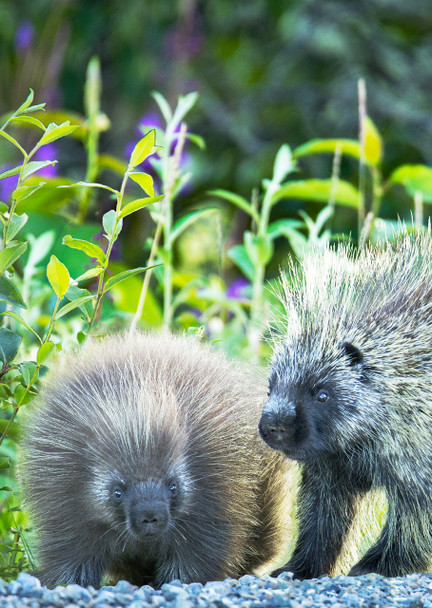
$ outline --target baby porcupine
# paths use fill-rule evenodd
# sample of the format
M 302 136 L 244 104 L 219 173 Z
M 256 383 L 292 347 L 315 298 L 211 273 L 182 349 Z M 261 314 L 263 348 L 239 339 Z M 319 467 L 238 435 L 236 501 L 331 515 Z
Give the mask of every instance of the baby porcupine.
M 292 465 L 262 442 L 256 430 L 266 386 L 254 374 L 190 338 L 138 335 L 134 337 L 112 337 L 88 344 L 78 354 L 66 356 L 50 373 L 24 435 L 20 479 L 25 500 L 39 536 L 39 573 L 44 584 L 69 583 L 98 586 L 104 573 L 113 580 L 123 578 L 139 585 L 150 582 L 157 586 L 172 579 L 203 582 L 251 572 L 277 556 L 286 533 L 287 494 L 283 491 Z
M 299 270 L 294 270 L 283 279 L 287 320 L 280 344 L 276 346 L 269 378 L 269 398 L 263 409 L 259 429 L 264 440 L 273 448 L 300 462 L 302 473 L 298 508 L 299 534 L 296 546 L 289 562 L 274 574 L 284 570 L 293 571 L 298 578 L 309 578 L 332 572 L 355 514 L 357 501 L 371 489 L 384 489 L 388 504 L 387 520 L 378 540 L 351 570 L 351 576 L 373 572 L 389 577 L 430 570 L 432 558 L 432 243 L 430 230 L 417 236 L 403 235 L 382 249 L 372 246 L 357 255 L 347 246 L 309 256 Z

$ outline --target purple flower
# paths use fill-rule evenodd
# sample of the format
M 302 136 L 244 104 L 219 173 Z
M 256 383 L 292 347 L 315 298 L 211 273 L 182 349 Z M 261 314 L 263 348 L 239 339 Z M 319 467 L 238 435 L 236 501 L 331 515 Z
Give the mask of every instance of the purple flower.
M 53 143 L 49 143 L 42 147 L 37 150 L 32 160 L 41 161 L 52 161 L 56 159 L 57 153 L 57 148 Z M 58 176 L 58 171 L 57 164 L 53 165 L 48 165 L 36 173 L 40 176 L 51 178 Z
M 30 21 L 23 21 L 18 27 L 15 36 L 15 49 L 19 54 L 23 54 L 31 48 L 34 36 L 34 27 Z
M 232 282 L 228 287 L 226 293 L 227 297 L 233 299 L 242 300 L 248 297 L 248 291 L 250 287 L 250 283 L 247 279 L 243 277 L 239 277 Z
M 3 202 L 9 202 L 13 191 L 16 189 L 18 180 L 18 174 L 13 176 L 0 180 L 0 200 Z M 14 168 L 9 165 L 7 166 L 3 166 L 0 170 L 0 174 L 8 170 Z

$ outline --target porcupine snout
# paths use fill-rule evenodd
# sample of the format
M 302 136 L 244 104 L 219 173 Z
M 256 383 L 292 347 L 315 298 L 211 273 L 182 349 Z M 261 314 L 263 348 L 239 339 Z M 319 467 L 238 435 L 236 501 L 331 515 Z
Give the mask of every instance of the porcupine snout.
M 128 517 L 128 521 L 131 532 L 135 535 L 140 537 L 158 535 L 163 534 L 169 525 L 170 517 L 170 502 L 168 497 L 161 486 L 147 482 L 139 484 L 135 487 L 129 498 L 127 506 Z
M 271 396 L 268 400 L 263 408 L 261 418 L 258 427 L 260 435 L 265 442 L 273 449 L 281 450 L 289 444 L 293 437 L 295 431 L 296 413 L 296 409 L 294 403 L 284 403 L 283 408 L 276 397 Z

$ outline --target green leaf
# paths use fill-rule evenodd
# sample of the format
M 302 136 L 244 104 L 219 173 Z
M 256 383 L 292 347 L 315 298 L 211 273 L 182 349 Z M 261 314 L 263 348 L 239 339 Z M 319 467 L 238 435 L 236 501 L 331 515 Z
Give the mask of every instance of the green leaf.
M 261 265 L 267 265 L 273 254 L 273 244 L 271 238 L 267 236 L 258 236 L 249 231 L 245 231 L 244 238 L 245 247 L 249 258 L 254 266 Z
M 87 271 L 78 277 L 73 281 L 78 282 L 99 276 L 103 270 L 103 268 L 99 267 L 95 267 L 97 268 L 92 268 Z M 66 296 L 67 298 L 67 293 Z
M 71 302 L 82 301 L 77 304 L 87 320 L 90 320 L 94 310 L 93 304 L 91 300 L 94 298 L 87 289 L 83 289 L 78 287 L 74 285 L 71 285 L 68 290 L 66 294 L 66 298 Z M 63 308 L 60 310 L 63 311 Z
M 259 221 L 259 214 L 246 199 L 238 195 L 228 191 L 220 189 L 210 191 L 210 194 L 219 197 L 232 203 L 250 215 L 254 220 L 257 224 Z
M 151 266 L 145 267 L 141 267 L 121 272 L 107 280 L 104 286 L 103 293 L 105 293 L 115 285 L 131 277 L 144 272 L 149 269 L 160 265 L 161 264 L 156 264 Z
M 161 201 L 164 197 L 164 195 L 154 197 L 146 198 L 141 198 L 131 202 L 124 206 L 119 215 L 120 219 L 138 210 L 143 208 L 148 205 Z
M 13 238 L 21 229 L 26 223 L 28 219 L 27 213 L 19 214 L 13 213 L 10 224 L 8 234 L 9 238 Z
M 172 120 L 172 112 L 170 107 L 168 103 L 164 97 L 159 93 L 155 91 L 152 94 L 152 95 L 158 105 L 161 112 L 167 124 Z
M 70 235 L 66 235 L 63 239 L 63 244 L 69 247 L 80 250 L 87 254 L 90 257 L 95 258 L 102 264 L 104 264 L 106 259 L 105 252 L 99 246 L 95 244 L 85 240 L 72 238 Z
M 292 172 L 295 168 L 295 162 L 293 161 L 292 154 L 290 147 L 286 144 L 282 145 L 277 154 L 274 162 L 273 181 L 279 185 L 284 179 L 286 175 Z
M 21 165 L 11 169 L 7 170 L 0 174 L 0 180 L 8 178 L 13 176 L 19 174 L 21 169 Z
M 38 334 L 17 314 L 11 311 L 6 311 L 2 313 L 0 313 L 4 316 L 8 316 L 12 318 L 22 325 L 28 330 L 36 336 L 38 340 L 42 343 L 42 340 Z
M 8 438 L 14 440 L 12 441 L 18 442 L 21 437 L 22 433 L 21 426 L 14 422 L 10 423 L 9 420 L 0 419 L 0 433 L 3 435 L 8 427 L 7 436 Z M 9 467 L 4 464 L 8 461 L 8 457 L 0 457 L 0 468 L 4 469 Z
M 0 301 L 23 308 L 27 308 L 20 294 L 15 286 L 12 281 L 4 276 L 0 276 Z
M 44 343 L 38 348 L 37 355 L 36 354 L 37 363 L 40 365 L 46 360 L 54 349 L 55 348 L 55 344 L 53 342 L 49 341 Z
M 0 214 L 4 214 L 8 212 L 9 210 L 9 208 L 7 204 L 3 202 L 0 201 Z M 4 224 L 4 218 L 1 218 L 0 216 L 0 222 L 1 220 Z
M 374 166 L 378 166 L 381 162 L 383 153 L 383 144 L 382 139 L 375 125 L 368 115 L 366 116 L 365 127 L 365 160 Z
M 186 115 L 192 108 L 195 104 L 198 98 L 198 92 L 191 92 L 184 96 L 179 96 L 178 104 L 176 108 L 170 125 L 173 130 L 180 124 L 183 119 Z
M 55 123 L 50 123 L 46 129 L 45 133 L 41 139 L 38 143 L 38 147 L 45 145 L 54 141 L 60 138 L 70 134 L 78 128 L 78 125 L 71 125 L 70 121 L 66 121 L 60 125 L 58 125 Z
M 211 208 L 208 208 L 188 213 L 178 220 L 173 227 L 169 236 L 169 239 L 171 243 L 175 241 L 183 231 L 187 229 L 191 225 L 205 214 L 211 211 L 215 210 Z
M 18 115 L 23 112 L 30 107 L 32 103 L 34 98 L 34 93 L 33 89 L 29 88 L 29 93 L 26 99 L 19 107 L 14 114 Z
M 113 209 L 103 215 L 102 221 L 104 229 L 108 238 L 112 237 L 116 240 L 121 231 L 123 222 L 120 218 L 117 222 L 117 218 L 116 213 Z M 115 231 L 115 234 L 112 232 Z
M 20 336 L 6 328 L 0 328 L 0 357 L 1 361 L 5 362 L 9 362 L 13 360 L 17 352 L 19 347 L 22 340 Z
M 8 468 L 11 466 L 9 457 L 3 456 L 1 457 L 0 458 L 0 470 L 4 470 Z M 0 422 L 0 432 L 3 433 L 6 428 L 7 424 L 8 421 L 1 419 Z
M 23 378 L 23 382 L 25 386 L 29 386 L 34 383 L 37 379 L 38 374 L 35 374 L 37 370 L 37 366 L 35 362 L 31 361 L 25 361 L 17 365 L 19 369 Z
M 244 245 L 236 245 L 228 250 L 227 254 L 230 259 L 232 259 L 246 277 L 252 282 L 254 277 L 254 267 L 247 253 Z
M 17 404 L 22 405 L 27 403 L 31 401 L 35 395 L 34 391 L 27 389 L 20 384 L 15 389 L 14 393 L 14 397 L 17 403 Z
M 21 116 L 16 116 L 10 120 L 13 122 L 20 125 L 21 124 L 34 126 L 45 131 L 45 125 L 38 119 L 32 116 L 24 115 L 19 115 Z
M 273 204 L 281 199 L 290 198 L 315 200 L 327 203 L 332 196 L 335 203 L 350 207 L 357 208 L 358 206 L 359 193 L 350 183 L 342 180 L 337 181 L 336 187 L 331 179 L 324 180 L 314 179 L 288 182 L 276 191 L 272 199 Z
M 47 267 L 47 276 L 50 284 L 57 298 L 61 299 L 65 294 L 68 289 L 70 280 L 69 272 L 64 264 L 60 262 L 56 256 L 51 255 L 50 260 Z
M 20 201 L 28 197 L 45 185 L 46 182 L 40 182 L 36 184 L 29 186 L 21 186 L 17 188 L 13 191 L 12 197 L 15 202 Z
M 128 175 L 132 180 L 139 184 L 139 185 L 144 191 L 148 196 L 154 196 L 154 192 L 153 179 L 151 176 L 146 173 L 142 172 L 132 172 Z
M 19 149 L 22 154 L 24 153 L 24 151 L 22 147 L 16 139 L 15 139 L 11 136 L 5 131 L 1 131 L 0 129 L 0 136 L 7 140 L 8 141 L 12 144 Z
M 29 242 L 22 242 L 18 243 L 14 242 L 10 244 L 4 249 L 0 250 L 0 275 L 9 267 L 26 251 Z
M 337 148 L 340 147 L 341 153 L 359 159 L 361 155 L 361 149 L 360 144 L 357 140 L 345 139 L 315 139 L 307 142 L 296 148 L 293 152 L 293 157 L 296 158 L 312 154 L 329 153 L 334 154 Z
M 87 182 L 81 181 L 74 184 L 58 186 L 62 188 L 65 187 L 96 187 L 104 189 L 109 191 L 113 193 L 117 196 L 120 196 L 120 192 L 104 184 L 102 184 L 95 182 Z
M 134 168 L 140 164 L 151 154 L 153 149 L 155 145 L 155 130 L 153 129 L 137 143 L 132 152 L 130 160 L 129 167 Z
M 292 234 L 292 232 L 301 227 L 302 227 L 303 223 L 301 221 L 293 219 L 283 219 L 281 220 L 277 220 L 270 225 L 267 230 L 268 237 L 273 240 L 282 236 L 289 238 Z
M 85 303 L 89 302 L 96 297 L 93 295 L 89 295 L 77 299 L 70 302 L 62 307 L 56 315 L 56 319 L 59 319 L 73 310 L 79 307 L 81 308 Z M 87 310 L 86 315 L 88 318 Z
M 31 175 L 32 174 L 48 166 L 53 166 L 58 162 L 56 161 L 31 161 L 29 162 L 28 162 L 23 172 L 23 179 L 25 179 Z
M 407 164 L 399 167 L 390 175 L 389 182 L 403 185 L 409 194 L 414 197 L 416 192 L 420 192 L 424 201 L 427 202 L 432 202 L 432 168 L 425 165 L 416 164 Z
M 204 150 L 206 149 L 206 145 L 205 141 L 201 136 L 194 134 L 190 133 L 186 133 L 185 136 L 186 139 L 189 140 L 196 145 L 200 150 Z

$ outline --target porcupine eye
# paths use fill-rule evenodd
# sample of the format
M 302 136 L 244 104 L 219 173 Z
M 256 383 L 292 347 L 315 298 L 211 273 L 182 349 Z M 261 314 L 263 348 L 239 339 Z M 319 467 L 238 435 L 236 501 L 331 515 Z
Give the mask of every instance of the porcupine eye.
M 318 391 L 316 398 L 319 403 L 324 403 L 329 399 L 329 395 L 326 391 L 321 389 L 321 390 Z
M 119 502 L 123 499 L 124 495 L 124 494 L 123 490 L 119 488 L 115 488 L 113 491 L 113 496 L 115 500 Z
M 171 494 L 173 497 L 176 496 L 177 492 L 177 485 L 174 483 L 170 483 L 169 488 L 169 490 Z

